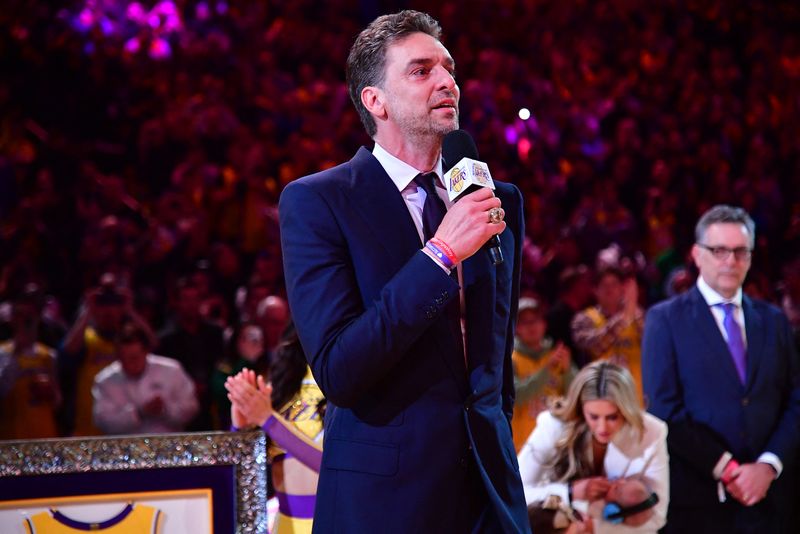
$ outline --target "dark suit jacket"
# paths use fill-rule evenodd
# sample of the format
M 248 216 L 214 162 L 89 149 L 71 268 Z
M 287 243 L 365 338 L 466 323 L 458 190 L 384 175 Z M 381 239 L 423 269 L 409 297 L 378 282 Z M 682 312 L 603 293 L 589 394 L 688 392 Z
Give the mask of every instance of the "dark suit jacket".
M 785 465 L 791 465 L 800 443 L 800 371 L 788 321 L 779 309 L 764 302 L 742 297 L 747 343 L 747 373 L 745 386 L 740 382 L 727 346 L 708 306 L 698 289 L 694 289 L 651 308 L 646 317 L 642 358 L 644 388 L 649 411 L 669 424 L 668 440 L 671 475 L 671 504 L 681 506 L 710 506 L 718 503 L 717 486 L 711 472 L 725 450 L 730 451 L 739 462 L 754 462 L 762 452 L 773 452 Z M 775 483 L 767 496 L 774 497 Z
M 449 301 L 459 298 L 459 285 L 419 249 L 423 247 L 405 203 L 385 171 L 369 151 L 362 147 L 350 162 L 288 184 L 280 199 L 281 236 L 290 309 L 314 375 L 328 401 L 323 456 L 314 523 L 315 532 L 452 532 L 462 511 L 470 455 L 474 455 L 500 525 L 505 532 L 527 532 L 527 515 L 510 428 L 513 398 L 513 380 L 510 357 L 517 306 L 523 224 L 521 195 L 514 186 L 497 183 L 496 195 L 502 199 L 508 226 L 501 236 L 505 264 L 494 267 L 483 250 L 462 263 L 465 289 L 468 370 L 443 310 Z

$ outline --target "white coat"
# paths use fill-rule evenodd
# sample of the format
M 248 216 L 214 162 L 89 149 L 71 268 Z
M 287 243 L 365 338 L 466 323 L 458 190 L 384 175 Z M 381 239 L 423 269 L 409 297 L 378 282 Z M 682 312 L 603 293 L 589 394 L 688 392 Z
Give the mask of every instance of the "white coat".
M 595 534 L 616 533 L 654 534 L 665 524 L 669 498 L 669 460 L 666 443 L 667 425 L 659 419 L 647 413 L 643 413 L 644 423 L 644 432 L 640 441 L 634 428 L 626 424 L 615 434 L 607 449 L 604 461 L 605 476 L 611 480 L 625 477 L 638 476 L 659 496 L 659 502 L 654 508 L 654 514 L 644 525 L 633 527 L 622 524 L 614 524 L 595 518 L 594 529 Z M 550 471 L 547 466 L 555 453 L 555 444 L 562 435 L 564 424 L 547 410 L 539 414 L 535 428 L 520 451 L 518 457 L 521 475 L 527 504 L 544 500 L 551 495 L 558 495 L 564 502 L 568 502 L 568 484 L 550 481 Z M 573 508 L 583 513 L 588 511 L 588 502 L 576 500 L 572 504 Z

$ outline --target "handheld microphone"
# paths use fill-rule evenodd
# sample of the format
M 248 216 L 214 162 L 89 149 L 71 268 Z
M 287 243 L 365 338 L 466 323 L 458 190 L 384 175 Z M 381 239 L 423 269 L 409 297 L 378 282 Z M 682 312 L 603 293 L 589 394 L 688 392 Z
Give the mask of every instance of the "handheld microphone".
M 456 200 L 462 195 L 473 192 L 479 187 L 487 187 L 493 190 L 495 189 L 487 164 L 479 160 L 478 150 L 473 139 L 469 133 L 464 130 L 455 130 L 444 136 L 442 148 L 442 156 L 445 163 L 453 167 L 445 174 L 444 179 L 450 201 Z M 500 265 L 504 262 L 499 236 L 494 234 L 487 243 L 489 255 L 494 265 Z

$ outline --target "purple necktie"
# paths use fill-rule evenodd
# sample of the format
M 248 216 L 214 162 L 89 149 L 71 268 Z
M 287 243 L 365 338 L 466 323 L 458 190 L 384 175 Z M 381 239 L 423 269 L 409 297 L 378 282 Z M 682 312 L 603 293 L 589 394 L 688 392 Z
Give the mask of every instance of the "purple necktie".
M 717 305 L 722 307 L 724 313 L 723 324 L 727 337 L 727 343 L 741 383 L 744 384 L 746 375 L 746 350 L 740 327 L 734 317 L 735 304 L 731 303 L 724 303 Z
M 435 181 L 439 179 L 436 173 L 432 172 L 425 174 L 420 174 L 414 180 L 418 186 L 422 188 L 426 194 L 422 215 L 424 240 L 426 241 L 432 238 L 437 230 L 447 211 L 445 204 L 436 192 Z

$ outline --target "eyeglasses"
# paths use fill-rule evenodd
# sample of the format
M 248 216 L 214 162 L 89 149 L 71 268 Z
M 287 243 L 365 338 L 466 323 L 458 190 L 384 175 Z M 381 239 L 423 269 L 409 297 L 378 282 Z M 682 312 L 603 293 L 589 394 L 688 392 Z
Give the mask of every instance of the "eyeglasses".
M 737 261 L 743 261 L 751 258 L 752 253 L 752 249 L 745 247 L 730 248 L 722 246 L 709 246 L 701 243 L 697 243 L 700 247 L 709 251 L 716 260 L 723 261 L 727 260 L 732 253 Z

